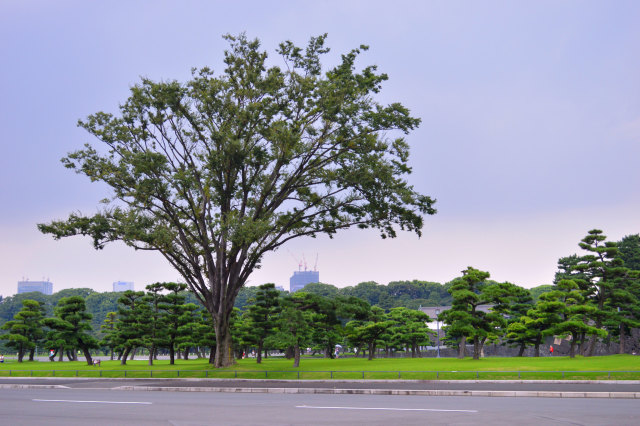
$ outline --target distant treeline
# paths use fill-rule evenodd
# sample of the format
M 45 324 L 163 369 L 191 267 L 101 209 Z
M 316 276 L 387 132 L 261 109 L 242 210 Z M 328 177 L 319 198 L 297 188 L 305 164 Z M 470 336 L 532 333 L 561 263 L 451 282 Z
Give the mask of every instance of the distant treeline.
M 305 292 L 327 297 L 342 296 L 348 297 L 353 296 L 366 301 L 373 306 L 377 306 L 387 311 L 396 307 L 405 307 L 411 309 L 417 309 L 421 306 L 442 306 L 451 305 L 451 295 L 448 291 L 452 283 L 441 284 L 433 282 L 414 280 L 412 281 L 393 281 L 386 285 L 379 284 L 371 281 L 359 283 L 355 286 L 339 288 L 329 284 L 317 283 L 308 284 L 304 289 Z M 62 290 L 51 295 L 47 295 L 37 292 L 24 293 L 6 297 L 0 302 L 0 326 L 6 322 L 11 320 L 22 307 L 22 301 L 29 299 L 41 302 L 45 308 L 45 315 L 50 317 L 53 313 L 53 309 L 62 297 L 80 296 L 85 299 L 87 310 L 92 316 L 91 324 L 96 335 L 109 312 L 117 311 L 118 307 L 117 299 L 123 294 L 116 292 L 97 292 L 88 288 L 73 288 Z M 249 300 L 255 297 L 258 287 L 251 286 L 242 288 L 234 305 L 241 310 L 245 310 Z M 533 297 L 537 299 L 539 295 L 551 289 L 551 285 L 543 285 L 530 290 Z M 200 305 L 193 294 L 186 293 L 186 302 Z

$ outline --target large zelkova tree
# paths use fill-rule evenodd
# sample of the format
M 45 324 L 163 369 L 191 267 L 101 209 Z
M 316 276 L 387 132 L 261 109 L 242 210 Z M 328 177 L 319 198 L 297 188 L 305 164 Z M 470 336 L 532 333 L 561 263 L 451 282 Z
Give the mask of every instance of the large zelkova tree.
M 121 105 L 119 114 L 95 113 L 79 124 L 98 140 L 97 146 L 88 145 L 62 159 L 65 166 L 111 187 L 111 197 L 96 215 L 71 214 L 67 219 L 38 225 L 40 230 L 57 238 L 79 235 L 92 236 L 96 249 L 119 240 L 136 249 L 159 251 L 178 272 L 215 320 L 217 348 L 215 365 L 220 367 L 232 364 L 229 320 L 237 293 L 266 254 L 295 238 L 329 234 L 352 227 L 380 229 L 382 237 L 395 237 L 398 229 L 421 233 L 424 214 L 435 214 L 434 199 L 416 192 L 406 179 L 409 173 L 409 147 L 403 136 L 420 124 L 401 103 L 380 104 L 375 98 L 387 76 L 371 65 L 357 70 L 356 60 L 366 45 L 344 54 L 335 67 L 323 72 L 321 56 L 329 51 L 322 36 L 312 38 L 305 49 L 286 41 L 277 50 L 282 66 L 269 65 L 259 42 L 242 36 L 225 36 L 231 45 L 224 55 L 225 68 L 217 76 L 209 67 L 193 71 L 192 79 L 183 84 L 176 81 L 156 82 L 146 79 L 132 88 L 130 97 Z
M 34 361 L 34 351 L 38 342 L 44 337 L 43 322 L 45 309 L 39 301 L 27 299 L 22 301 L 23 308 L 13 316 L 13 320 L 7 321 L 1 328 L 8 331 L 6 334 L 0 335 L 0 340 L 7 340 L 6 346 L 16 349 L 18 356 L 18 362 L 23 362 L 24 355 L 29 351 L 29 361 Z

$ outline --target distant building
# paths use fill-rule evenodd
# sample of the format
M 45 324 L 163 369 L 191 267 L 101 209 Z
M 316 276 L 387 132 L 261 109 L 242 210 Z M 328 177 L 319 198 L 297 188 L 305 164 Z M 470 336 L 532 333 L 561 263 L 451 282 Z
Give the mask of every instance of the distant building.
M 119 281 L 113 283 L 113 292 L 123 292 L 129 290 L 134 291 L 134 283 L 132 282 L 127 282 Z
M 285 291 L 284 286 L 275 286 L 275 289 L 279 291 L 283 292 Z
M 53 284 L 48 281 L 25 281 L 18 281 L 18 294 L 22 293 L 33 292 L 38 292 L 42 293 L 46 295 L 52 295 L 53 291 Z
M 319 282 L 319 271 L 294 271 L 293 275 L 290 279 L 290 292 L 292 293 L 299 290 L 303 288 L 310 283 L 315 283 Z

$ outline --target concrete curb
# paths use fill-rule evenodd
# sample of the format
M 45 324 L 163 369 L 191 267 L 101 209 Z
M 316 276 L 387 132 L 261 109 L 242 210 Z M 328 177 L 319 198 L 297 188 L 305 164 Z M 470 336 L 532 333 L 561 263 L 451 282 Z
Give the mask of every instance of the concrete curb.
M 240 387 L 173 387 L 151 386 L 118 386 L 109 390 L 140 391 L 188 392 L 250 393 L 291 394 L 339 394 L 384 395 L 423 396 L 455 396 L 488 397 L 536 397 L 559 398 L 598 398 L 621 399 L 640 399 L 640 392 L 566 392 L 544 391 L 485 391 L 457 390 L 414 390 L 392 389 L 340 389 L 318 388 L 262 388 Z M 57 385 L 0 384 L 0 389 L 72 389 L 66 386 Z
M 14 384 L 0 384 L 0 389 L 69 389 L 69 387 L 61 385 L 34 385 Z
M 536 397 L 559 398 L 600 398 L 623 399 L 640 399 L 640 392 L 565 392 L 543 391 L 479 391 L 457 390 L 413 390 L 391 389 L 339 389 L 317 388 L 258 388 L 226 387 L 171 387 L 149 386 L 120 386 L 112 390 L 140 391 L 200 392 L 245 393 L 297 394 L 346 394 L 424 396 L 459 396 L 494 397 Z
M 4 376 L 0 378 L 0 384 L 3 379 L 12 380 L 18 379 L 23 380 L 47 380 L 94 381 L 151 381 L 156 382 L 164 380 L 187 382 L 226 382 L 231 381 L 239 383 L 319 383 L 331 384 L 336 383 L 449 383 L 471 383 L 475 384 L 490 383 L 535 384 L 618 384 L 622 383 L 627 384 L 640 384 L 640 380 L 404 380 L 400 379 L 392 380 L 380 380 L 376 379 L 356 380 L 346 380 L 338 379 L 324 380 L 306 379 L 302 380 L 292 379 L 251 379 L 199 378 L 166 378 L 146 377 L 142 378 L 104 377 L 67 377 L 63 376 L 57 377 Z

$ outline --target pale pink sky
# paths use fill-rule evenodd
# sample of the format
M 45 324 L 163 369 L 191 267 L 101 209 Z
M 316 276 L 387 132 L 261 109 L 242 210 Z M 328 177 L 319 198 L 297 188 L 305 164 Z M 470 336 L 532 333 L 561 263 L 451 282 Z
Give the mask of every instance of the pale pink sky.
M 447 282 L 469 265 L 489 271 L 494 279 L 530 287 L 551 282 L 559 257 L 578 252 L 577 242 L 592 228 L 601 228 L 613 241 L 640 232 L 640 78 L 640 3 L 633 1 L 448 2 L 424 1 L 209 2 L 201 1 L 113 1 L 109 2 L 4 0 L 0 5 L 0 126 L 2 130 L 0 164 L 0 295 L 12 295 L 20 279 L 51 279 L 55 289 L 84 286 L 107 292 L 114 280 L 134 281 L 138 289 L 153 281 L 178 280 L 178 275 L 157 255 L 135 252 L 118 244 L 96 253 L 88 240 L 79 238 L 56 242 L 36 231 L 36 223 L 62 218 L 72 211 L 94 212 L 99 200 L 106 196 L 105 188 L 63 168 L 58 159 L 92 139 L 76 125 L 77 120 L 97 111 L 114 111 L 140 77 L 185 80 L 193 66 L 219 65 L 225 46 L 221 34 L 243 32 L 260 39 L 271 54 L 280 40 L 291 39 L 301 44 L 311 36 L 329 32 L 330 62 L 338 55 L 362 43 L 371 45 L 360 64 L 376 64 L 391 77 L 383 87 L 381 102 L 400 101 L 424 122 L 409 138 L 414 172 L 409 179 L 417 189 L 438 199 L 438 215 L 426 218 L 423 238 L 401 233 L 396 240 L 381 240 L 375 232 L 348 231 L 332 239 L 300 240 L 264 258 L 263 267 L 252 275 L 251 284 L 271 282 L 288 287 L 288 278 L 298 265 L 289 252 L 313 265 L 317 252 L 321 281 L 342 287 L 371 279 L 383 284 L 393 280 L 415 279 Z

